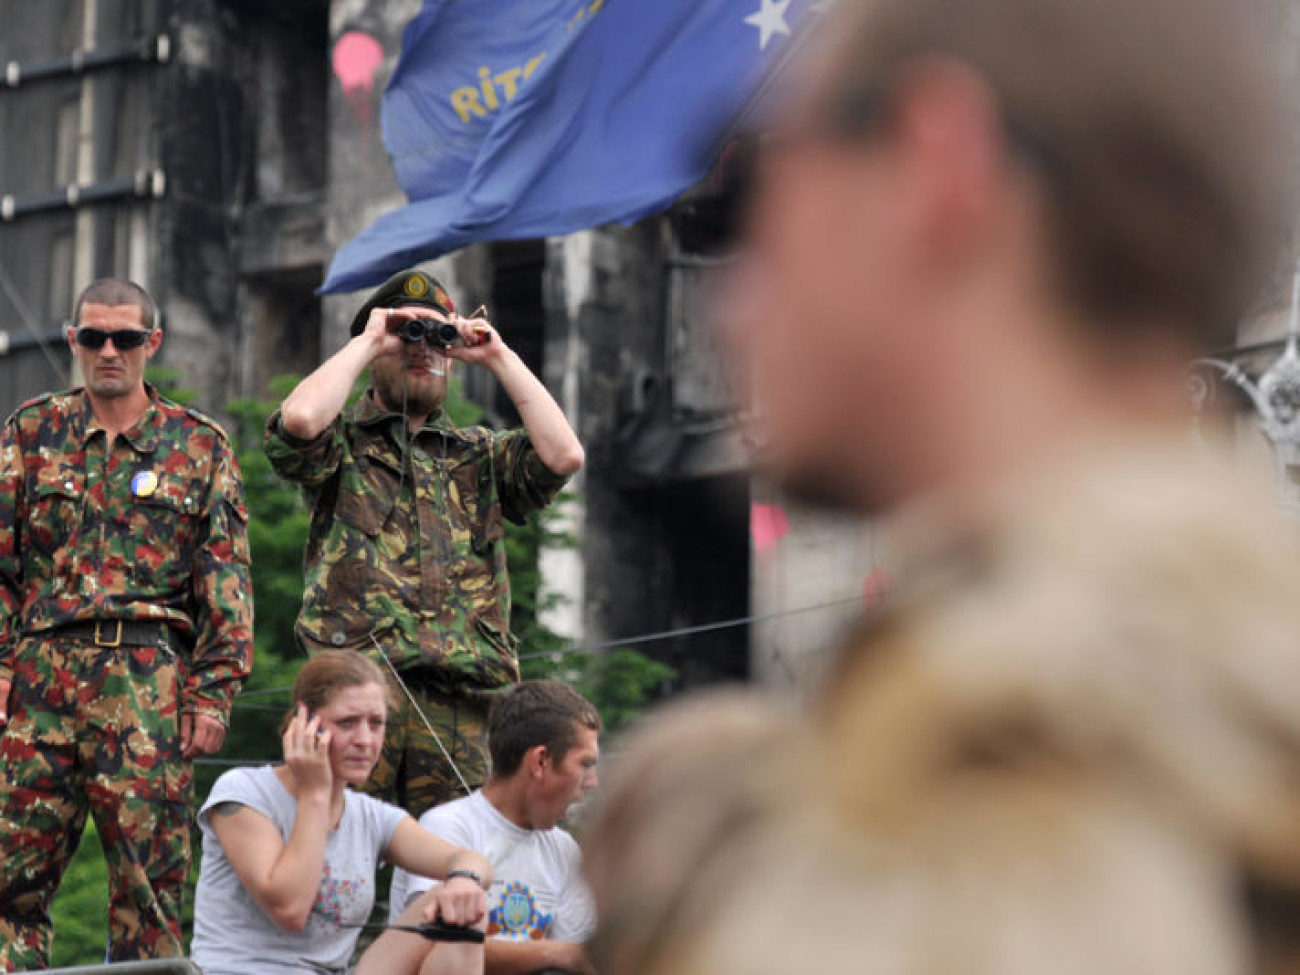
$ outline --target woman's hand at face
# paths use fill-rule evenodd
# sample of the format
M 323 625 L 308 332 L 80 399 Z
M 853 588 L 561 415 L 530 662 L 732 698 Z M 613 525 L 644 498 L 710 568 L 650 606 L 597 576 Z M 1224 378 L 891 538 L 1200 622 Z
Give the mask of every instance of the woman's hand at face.
M 321 729 L 320 717 L 309 715 L 304 704 L 300 706 L 287 727 L 282 740 L 285 763 L 290 770 L 299 789 L 306 792 L 329 792 L 334 784 L 330 755 L 331 731 Z

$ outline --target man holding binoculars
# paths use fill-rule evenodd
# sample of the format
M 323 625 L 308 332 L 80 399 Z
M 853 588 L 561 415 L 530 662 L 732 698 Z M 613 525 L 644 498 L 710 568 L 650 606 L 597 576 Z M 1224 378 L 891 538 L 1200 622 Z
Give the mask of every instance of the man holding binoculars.
M 510 601 L 502 518 L 520 522 L 550 502 L 583 461 L 583 448 L 553 397 L 485 319 L 460 317 L 442 285 L 422 271 L 408 271 L 387 280 L 356 314 L 349 343 L 298 385 L 267 423 L 266 452 L 278 474 L 302 486 L 312 519 L 305 557 L 306 586 L 296 633 L 306 652 L 339 647 L 385 656 L 401 677 L 400 708 L 389 724 L 383 754 L 367 790 L 419 814 L 480 784 L 487 772 L 486 727 L 487 693 L 518 679 L 518 666 L 509 626 Z M 500 382 L 520 414 L 524 427 L 498 433 L 484 428 L 456 429 L 443 412 L 450 372 L 456 360 L 488 368 Z M 368 367 L 370 384 L 355 405 L 347 409 L 349 393 Z

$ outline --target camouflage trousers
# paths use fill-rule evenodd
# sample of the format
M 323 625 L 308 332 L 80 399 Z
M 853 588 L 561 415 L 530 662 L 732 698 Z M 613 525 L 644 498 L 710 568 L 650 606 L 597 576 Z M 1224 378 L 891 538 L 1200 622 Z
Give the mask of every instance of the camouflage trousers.
M 49 911 L 54 894 L 83 833 L 88 813 L 94 816 L 108 867 L 110 961 L 183 955 L 179 924 L 190 855 L 191 766 L 180 758 L 177 702 L 180 679 L 175 656 L 164 646 L 106 648 L 68 639 L 26 638 L 16 648 L 9 721 L 0 738 L 0 972 L 47 968 L 53 935 Z
M 404 690 L 389 675 L 398 705 L 389 722 L 381 757 L 364 788 L 367 793 L 398 805 L 417 818 L 428 809 L 467 794 L 455 770 L 460 772 L 470 788 L 477 788 L 486 779 L 490 764 L 486 738 L 488 701 L 484 696 L 469 698 L 449 695 L 415 684 L 404 674 L 410 692 L 419 708 L 418 713 Z M 438 737 L 435 741 L 422 717 L 421 712 Z M 450 755 L 455 768 L 448 762 L 438 741 Z

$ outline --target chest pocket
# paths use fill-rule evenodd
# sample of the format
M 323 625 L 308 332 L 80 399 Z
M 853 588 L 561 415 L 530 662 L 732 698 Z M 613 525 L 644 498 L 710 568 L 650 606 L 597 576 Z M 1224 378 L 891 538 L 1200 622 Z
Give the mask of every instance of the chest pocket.
M 41 467 L 29 481 L 27 492 L 27 517 L 23 526 L 25 551 L 46 560 L 52 559 L 60 552 L 66 554 L 71 548 L 70 543 L 78 533 L 83 514 L 85 478 L 83 469 L 57 464 L 49 464 Z
M 504 534 L 501 511 L 497 500 L 490 462 L 471 454 L 449 461 L 450 489 L 454 517 L 461 519 L 470 534 L 472 546 L 477 554 L 486 554 Z
M 338 520 L 372 538 L 380 534 L 391 515 L 399 494 L 401 474 L 394 459 L 380 445 L 372 445 L 344 468 L 335 514 Z
M 119 521 L 126 559 L 135 578 L 146 585 L 174 588 L 190 574 L 202 525 L 208 487 L 205 482 L 182 476 L 163 474 L 152 494 L 143 497 L 128 495 L 129 511 Z

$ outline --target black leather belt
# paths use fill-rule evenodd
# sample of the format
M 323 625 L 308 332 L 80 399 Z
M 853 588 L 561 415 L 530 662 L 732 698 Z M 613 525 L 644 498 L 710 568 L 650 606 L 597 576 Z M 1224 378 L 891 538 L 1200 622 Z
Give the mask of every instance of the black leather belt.
M 52 632 L 56 637 L 84 640 L 101 647 L 112 648 L 123 646 L 145 646 L 168 642 L 172 628 L 164 622 L 111 619 L 72 623 L 58 628 Z

